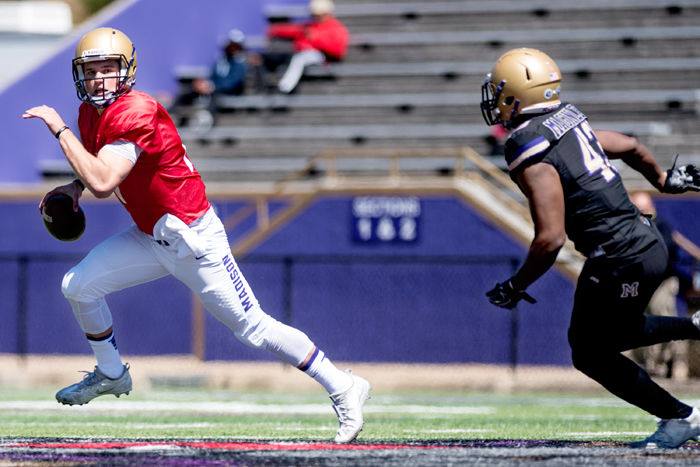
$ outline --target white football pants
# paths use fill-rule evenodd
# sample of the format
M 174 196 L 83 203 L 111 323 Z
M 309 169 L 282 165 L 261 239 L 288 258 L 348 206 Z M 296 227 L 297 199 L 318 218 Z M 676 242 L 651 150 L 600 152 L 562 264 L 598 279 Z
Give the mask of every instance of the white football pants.
M 325 57 L 322 53 L 316 50 L 310 49 L 298 52 L 293 55 L 287 68 L 278 84 L 279 91 L 283 93 L 288 93 L 292 92 L 300 80 L 306 67 L 312 65 L 324 63 Z
M 238 339 L 249 346 L 271 351 L 284 361 L 294 366 L 299 366 L 315 346 L 310 339 L 303 333 L 272 318 L 263 311 L 232 256 L 224 226 L 211 208 L 207 213 L 188 227 L 168 229 L 173 216 L 165 223 L 159 221 L 157 227 L 165 225 L 166 233 L 160 228 L 157 235 L 168 240 L 158 242 L 155 238 L 140 231 L 135 225 L 97 245 L 82 261 L 65 274 L 62 285 L 62 292 L 70 302 L 81 329 L 88 334 L 100 334 L 112 326 L 112 316 L 104 297 L 113 292 L 157 279 L 170 274 L 188 286 L 199 298 L 205 308 L 234 332 Z M 186 246 L 196 244 L 197 255 Z M 168 310 L 157 310 L 166 320 Z

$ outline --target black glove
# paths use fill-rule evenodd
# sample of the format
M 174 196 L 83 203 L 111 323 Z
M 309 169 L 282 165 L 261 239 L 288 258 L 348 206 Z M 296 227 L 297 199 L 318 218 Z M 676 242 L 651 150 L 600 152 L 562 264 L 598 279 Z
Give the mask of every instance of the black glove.
M 677 155 L 672 168 L 667 171 L 667 177 L 664 185 L 662 191 L 666 193 L 682 193 L 688 191 L 700 191 L 700 173 L 696 167 L 691 164 L 678 167 L 675 167 L 678 156 Z
M 514 308 L 521 299 L 523 299 L 532 304 L 536 303 L 535 299 L 523 290 L 516 290 L 513 286 L 511 279 L 509 279 L 501 283 L 497 283 L 495 287 L 486 293 L 486 295 L 491 303 L 497 306 L 508 309 Z

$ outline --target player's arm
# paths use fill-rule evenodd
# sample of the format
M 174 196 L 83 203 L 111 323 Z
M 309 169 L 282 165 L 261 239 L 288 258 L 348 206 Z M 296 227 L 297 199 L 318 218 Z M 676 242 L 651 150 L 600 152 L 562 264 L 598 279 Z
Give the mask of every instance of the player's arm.
M 525 292 L 525 289 L 542 275 L 553 265 L 559 251 L 566 241 L 565 224 L 565 206 L 563 190 L 558 173 L 552 165 L 540 162 L 521 169 L 515 176 L 516 181 L 528 199 L 532 218 L 535 226 L 535 235 L 530 245 L 526 259 L 514 276 L 503 282 L 499 283 L 485 294 L 491 303 L 502 308 L 513 309 L 521 299 L 531 303 L 535 303 L 535 299 Z
M 269 26 L 268 31 L 268 36 L 287 39 L 296 39 L 304 37 L 306 33 L 306 25 L 303 23 L 277 23 Z
M 133 162 L 112 151 L 107 147 L 103 148 L 97 153 L 96 157 L 87 151 L 75 135 L 71 133 L 60 136 L 59 141 L 66 158 L 77 175 L 88 189 L 98 198 L 104 198 L 109 197 L 122 181 L 130 172 L 133 167 Z
M 643 175 L 652 185 L 660 191 L 662 191 L 666 181 L 667 173 L 658 164 L 649 149 L 636 138 L 612 131 L 606 130 L 595 130 L 595 135 L 609 159 L 620 159 L 626 164 Z
M 87 151 L 81 142 L 67 126 L 56 110 L 46 105 L 42 105 L 26 110 L 23 115 L 23 119 L 38 118 L 44 122 L 51 133 L 56 136 L 67 159 L 73 169 L 85 186 L 98 198 L 104 198 L 108 197 L 133 168 L 133 162 L 107 149 L 100 150 L 96 156 Z
M 515 275 L 510 279 L 516 290 L 524 290 L 541 276 L 553 265 L 560 250 L 566 241 L 565 222 L 565 204 L 563 190 L 559 176 L 556 170 L 552 165 L 545 163 L 537 163 L 525 168 L 517 174 L 516 181 L 528 200 L 535 230 L 535 235 L 530 245 L 526 259 Z

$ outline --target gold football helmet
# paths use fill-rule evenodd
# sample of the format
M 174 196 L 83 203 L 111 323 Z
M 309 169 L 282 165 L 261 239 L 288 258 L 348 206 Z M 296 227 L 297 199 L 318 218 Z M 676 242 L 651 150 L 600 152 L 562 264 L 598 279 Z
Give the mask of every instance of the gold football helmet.
M 72 69 L 74 82 L 79 99 L 99 107 L 104 107 L 112 103 L 131 88 L 134 84 L 137 65 L 137 58 L 133 42 L 122 32 L 113 28 L 104 27 L 92 30 L 81 38 L 76 47 L 75 57 L 72 61 Z M 115 60 L 119 62 L 120 68 L 116 92 L 107 92 L 94 96 L 89 95 L 85 86 L 86 80 L 83 65 L 88 62 L 98 61 Z
M 509 51 L 502 55 L 495 64 L 482 86 L 481 108 L 483 117 L 488 125 L 502 124 L 506 128 L 512 128 L 521 115 L 542 113 L 557 107 L 561 102 L 559 97 L 560 93 L 561 73 L 555 62 L 547 55 L 539 50 L 527 48 L 517 48 Z

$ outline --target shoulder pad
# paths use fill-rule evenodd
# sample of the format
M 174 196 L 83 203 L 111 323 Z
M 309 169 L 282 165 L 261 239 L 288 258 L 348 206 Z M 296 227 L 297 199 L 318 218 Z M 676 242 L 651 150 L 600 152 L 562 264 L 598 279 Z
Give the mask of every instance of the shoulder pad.
M 535 162 L 539 162 L 549 149 L 551 145 L 550 141 L 544 136 L 534 131 L 528 131 L 528 127 L 522 127 L 512 133 L 506 142 L 505 147 L 505 154 L 506 160 L 511 176 L 518 170 Z

